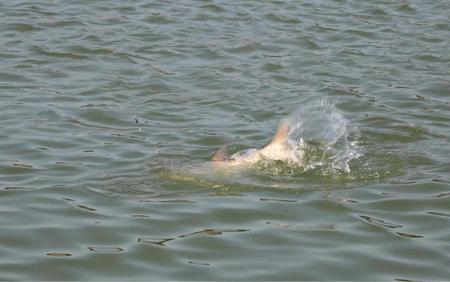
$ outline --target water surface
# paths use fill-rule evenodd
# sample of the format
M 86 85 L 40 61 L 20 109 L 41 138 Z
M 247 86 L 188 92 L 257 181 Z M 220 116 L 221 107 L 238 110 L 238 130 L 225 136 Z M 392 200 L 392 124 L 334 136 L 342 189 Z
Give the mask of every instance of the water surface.
M 136 1 L 17 1 L 0 2 L 0 226 L 0 279 L 5 280 L 353 280 L 447 280 L 450 276 L 450 172 L 450 116 L 449 4 L 445 1 Z M 319 169 L 298 173 L 265 167 L 238 177 L 175 177 L 162 173 L 163 169 L 194 166 L 206 162 L 223 143 L 232 142 L 237 149 L 262 146 L 271 138 L 279 121 L 312 99 L 336 100 L 336 107 L 345 117 L 360 155 L 347 173 L 335 174 Z

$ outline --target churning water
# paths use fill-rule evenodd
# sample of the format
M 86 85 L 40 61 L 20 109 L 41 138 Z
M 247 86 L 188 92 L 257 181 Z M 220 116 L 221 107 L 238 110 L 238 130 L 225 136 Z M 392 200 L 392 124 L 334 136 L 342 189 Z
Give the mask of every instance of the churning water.
M 314 169 L 318 166 L 329 166 L 336 170 L 335 172 L 341 171 L 350 172 L 349 162 L 359 157 L 357 145 L 358 140 L 349 140 L 350 136 L 355 137 L 357 134 L 356 127 L 349 125 L 349 121 L 344 117 L 343 113 L 336 108 L 335 102 L 331 102 L 325 99 L 308 103 L 303 103 L 287 120 L 291 129 L 289 134 L 288 143 L 299 151 L 301 156 L 304 160 L 304 170 Z
M 0 280 L 446 280 L 450 278 L 450 116 L 450 5 L 448 1 L 414 0 L 391 1 L 321 0 L 301 1 L 151 0 L 72 1 L 0 0 Z M 301 165 L 262 161 L 247 171 L 215 170 L 210 161 L 213 153 L 224 144 L 232 143 L 231 152 L 260 147 L 272 138 L 281 119 L 291 123 L 289 142 L 303 160 Z
M 360 134 L 356 126 L 349 123 L 342 112 L 336 106 L 337 102 L 323 99 L 307 99 L 287 117 L 282 119 L 282 123 L 287 124 L 289 129 L 287 143 L 296 156 L 292 161 L 273 160 L 264 158 L 250 166 L 222 166 L 208 160 L 204 161 L 194 160 L 182 163 L 155 158 L 153 165 L 154 172 L 166 177 L 181 181 L 192 181 L 214 187 L 244 185 L 248 188 L 268 187 L 290 189 L 304 189 L 311 186 L 311 182 L 315 183 L 323 188 L 338 180 L 345 187 L 358 185 L 362 182 L 378 181 L 394 173 L 400 173 L 399 168 L 377 162 L 378 154 L 363 145 Z M 255 149 L 244 149 L 236 154 L 245 153 Z M 275 177 L 273 181 L 268 181 L 267 177 Z M 239 146 L 230 147 L 239 151 Z

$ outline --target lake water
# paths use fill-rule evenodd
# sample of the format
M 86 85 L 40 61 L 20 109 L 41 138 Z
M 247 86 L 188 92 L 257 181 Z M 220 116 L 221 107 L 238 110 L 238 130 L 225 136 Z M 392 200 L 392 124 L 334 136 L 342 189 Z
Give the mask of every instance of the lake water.
M 17 0 L 0 2 L 0 280 L 400 280 L 448 280 L 450 276 L 450 3 L 446 1 L 358 1 L 354 0 L 316 1 L 142 1 L 57 1 Z M 264 145 L 274 133 L 280 120 L 317 99 L 330 99 L 348 124 L 349 143 L 357 146 L 347 168 L 334 170 L 316 168 L 302 171 L 276 166 L 218 176 L 206 169 L 197 175 L 188 169 L 207 162 L 221 145 L 232 141 L 235 150 Z

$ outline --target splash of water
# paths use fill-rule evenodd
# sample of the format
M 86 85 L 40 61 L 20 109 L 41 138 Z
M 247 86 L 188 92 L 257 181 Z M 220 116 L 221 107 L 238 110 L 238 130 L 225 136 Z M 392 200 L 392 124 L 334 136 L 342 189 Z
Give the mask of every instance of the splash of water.
M 348 125 L 348 121 L 344 117 L 342 113 L 335 107 L 335 103 L 334 103 L 322 98 L 322 100 L 305 103 L 286 119 L 290 126 L 289 138 L 288 142 L 294 145 L 303 140 L 316 140 L 324 142 L 330 146 L 340 140 L 346 133 Z
M 284 189 L 297 189 L 317 185 L 323 186 L 356 181 L 365 181 L 371 178 L 371 170 L 365 171 L 361 165 L 362 154 L 358 145 L 358 132 L 344 116 L 334 103 L 327 99 L 309 101 L 305 103 L 283 121 L 289 124 L 288 143 L 298 157 L 300 163 L 295 163 L 276 160 L 261 160 L 249 169 L 242 169 L 238 166 L 234 169 L 230 167 L 226 169 L 222 166 L 218 166 L 212 162 L 193 162 L 186 164 L 166 164 L 162 163 L 153 171 L 163 178 L 168 178 L 174 180 L 193 183 L 197 186 L 204 186 L 225 189 L 251 189 L 251 187 L 263 187 Z
M 284 120 L 289 124 L 288 143 L 297 155 L 298 159 L 302 160 L 302 164 L 299 168 L 302 172 L 319 169 L 323 174 L 350 173 L 350 162 L 360 156 L 356 140 L 351 141 L 349 138 L 352 129 L 341 111 L 337 108 L 335 103 L 326 99 L 322 99 L 305 103 Z M 272 167 L 273 164 L 265 164 L 261 166 L 266 168 Z

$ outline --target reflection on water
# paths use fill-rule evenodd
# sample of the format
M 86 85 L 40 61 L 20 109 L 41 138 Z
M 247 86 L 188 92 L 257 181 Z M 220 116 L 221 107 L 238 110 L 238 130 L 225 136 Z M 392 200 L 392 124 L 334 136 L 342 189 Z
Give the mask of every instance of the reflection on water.
M 96 247 L 87 247 L 88 250 L 93 252 L 108 253 L 114 253 L 123 252 L 124 250 L 122 248 L 118 247 L 112 247 L 98 246 Z
M 49 256 L 58 257 L 69 257 L 73 255 L 70 253 L 48 253 L 45 255 Z
M 396 224 L 390 223 L 383 220 L 370 217 L 371 216 L 360 215 L 360 219 L 361 218 L 372 224 L 383 227 L 392 228 L 400 228 L 403 226 Z
M 448 1 L 306 1 L 188 1 L 51 1 L 0 1 L 0 190 L 0 280 L 395 280 L 446 280 L 450 277 L 449 260 L 450 131 L 449 66 L 450 26 Z M 289 142 L 304 163 L 262 162 L 247 170 L 218 169 L 210 162 L 212 153 L 224 144 L 232 143 L 231 153 L 261 146 L 271 139 L 281 119 L 292 125 Z
M 210 235 L 220 235 L 224 233 L 235 232 L 246 232 L 250 230 L 242 229 L 204 229 L 202 230 L 186 234 L 179 235 L 171 238 L 148 238 L 150 237 L 143 238 L 138 238 L 137 242 L 143 243 L 147 243 L 154 244 L 162 246 L 166 246 L 167 242 L 182 238 L 186 238 L 195 236 Z
M 278 226 L 282 228 L 297 230 L 334 230 L 335 228 L 336 227 L 332 224 L 319 224 L 313 225 L 295 224 L 283 223 L 279 223 L 269 222 L 268 220 L 267 224 L 272 225 Z

